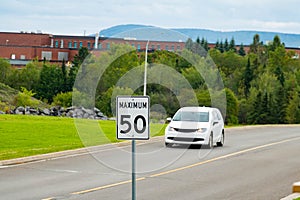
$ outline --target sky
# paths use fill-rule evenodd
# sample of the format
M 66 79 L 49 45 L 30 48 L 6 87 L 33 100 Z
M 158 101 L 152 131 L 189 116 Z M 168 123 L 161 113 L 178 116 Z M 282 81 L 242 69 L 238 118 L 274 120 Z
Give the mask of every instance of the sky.
M 300 34 L 300 13 L 298 0 L 209 0 L 107 0 L 89 0 L 87 1 L 79 0 L 0 0 L 0 32 L 35 32 L 40 31 L 44 33 L 71 35 L 90 35 L 112 26 L 124 24 L 140 24 L 156 26 L 162 28 L 197 28 L 224 31 L 249 30 L 290 33 Z

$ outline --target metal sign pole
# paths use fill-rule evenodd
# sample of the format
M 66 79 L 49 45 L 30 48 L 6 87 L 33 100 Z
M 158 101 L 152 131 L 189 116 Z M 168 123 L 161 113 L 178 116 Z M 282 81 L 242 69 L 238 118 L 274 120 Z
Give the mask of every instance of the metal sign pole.
M 135 159 L 135 154 L 136 148 L 135 139 L 132 139 L 132 200 L 136 200 L 136 179 L 135 166 L 136 168 Z M 144 96 L 146 96 L 146 92 L 147 78 L 147 64 L 148 48 L 149 40 L 148 40 L 146 45 L 145 56 L 145 65 L 144 82 Z
M 132 142 L 132 200 L 136 200 L 136 183 L 135 168 L 135 139 L 133 139 Z

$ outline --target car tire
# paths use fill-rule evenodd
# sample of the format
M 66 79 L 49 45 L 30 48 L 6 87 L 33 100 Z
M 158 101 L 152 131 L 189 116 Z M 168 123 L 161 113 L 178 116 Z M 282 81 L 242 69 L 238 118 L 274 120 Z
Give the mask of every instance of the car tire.
M 206 145 L 205 146 L 206 149 L 212 149 L 214 147 L 213 140 L 213 134 L 212 132 L 209 138 L 208 144 Z
M 222 131 L 221 138 L 219 142 L 217 142 L 217 146 L 220 147 L 222 147 L 224 145 L 225 137 L 224 131 Z
M 172 144 L 171 144 L 167 142 L 165 142 L 165 146 L 168 148 L 172 147 Z

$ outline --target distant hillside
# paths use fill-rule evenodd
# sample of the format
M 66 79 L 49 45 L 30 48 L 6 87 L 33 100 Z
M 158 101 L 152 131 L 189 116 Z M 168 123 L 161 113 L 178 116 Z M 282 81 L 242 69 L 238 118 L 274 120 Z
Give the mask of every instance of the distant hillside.
M 133 37 L 140 40 L 151 40 L 157 38 L 157 40 L 161 40 L 174 41 L 183 40 L 184 42 L 187 38 L 191 38 L 195 41 L 198 36 L 201 39 L 203 36 L 210 43 L 214 43 L 218 40 L 223 42 L 226 38 L 230 41 L 233 36 L 237 45 L 241 44 L 248 45 L 253 42 L 253 37 L 256 33 L 260 35 L 260 39 L 265 43 L 268 41 L 272 41 L 275 35 L 278 35 L 281 39 L 281 41 L 285 43 L 286 47 L 300 47 L 300 34 L 293 34 L 272 32 L 252 31 L 233 31 L 229 32 L 215 31 L 203 29 L 179 28 L 175 28 L 170 31 L 151 26 L 143 25 L 130 24 L 126 25 L 122 25 L 114 26 L 110 28 L 99 31 L 101 36 L 110 37 L 122 37 L 120 38 L 129 37 Z

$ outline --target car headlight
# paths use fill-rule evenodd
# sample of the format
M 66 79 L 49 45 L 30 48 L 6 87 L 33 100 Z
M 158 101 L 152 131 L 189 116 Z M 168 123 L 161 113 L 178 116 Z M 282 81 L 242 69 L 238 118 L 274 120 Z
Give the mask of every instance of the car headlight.
M 175 129 L 173 127 L 169 126 L 168 131 L 175 131 Z
M 199 128 L 197 131 L 197 132 L 202 133 L 206 132 L 207 129 L 205 128 Z

